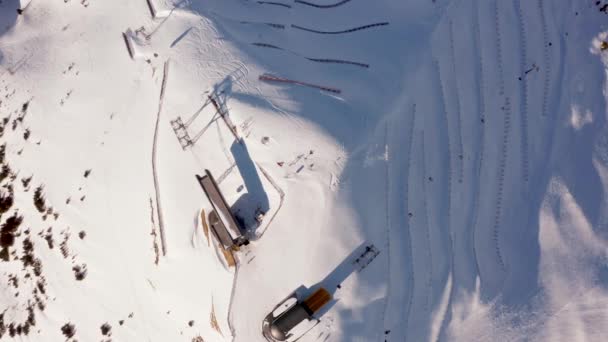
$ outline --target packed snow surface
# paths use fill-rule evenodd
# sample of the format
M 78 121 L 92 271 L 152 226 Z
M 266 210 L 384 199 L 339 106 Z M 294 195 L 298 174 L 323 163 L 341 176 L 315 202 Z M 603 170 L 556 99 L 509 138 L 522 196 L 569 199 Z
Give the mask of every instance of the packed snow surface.
M 608 55 L 607 5 L 604 0 L 284 0 L 262 1 L 232 0 L 1 0 L 0 13 L 0 341 L 262 341 L 262 319 L 294 291 L 305 296 L 321 286 L 327 289 L 334 299 L 314 315 L 321 321 L 298 341 L 603 341 L 608 334 L 608 137 L 606 114 Z M 236 252 L 237 266 L 233 268 L 204 222 L 212 208 L 196 179 L 209 169 L 251 242 Z M 380 253 L 362 266 L 357 261 L 371 244 Z

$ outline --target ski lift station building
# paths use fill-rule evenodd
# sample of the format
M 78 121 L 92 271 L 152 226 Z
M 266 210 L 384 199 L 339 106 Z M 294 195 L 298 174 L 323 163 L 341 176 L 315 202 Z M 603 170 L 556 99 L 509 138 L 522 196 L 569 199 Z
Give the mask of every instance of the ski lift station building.
M 216 238 L 221 242 L 224 247 L 228 249 L 248 244 L 249 242 L 246 237 L 242 234 L 241 228 L 238 224 L 232 212 L 212 175 L 209 170 L 205 170 L 205 176 L 196 175 L 197 180 L 205 193 L 213 209 L 209 214 L 208 218 L 211 229 Z

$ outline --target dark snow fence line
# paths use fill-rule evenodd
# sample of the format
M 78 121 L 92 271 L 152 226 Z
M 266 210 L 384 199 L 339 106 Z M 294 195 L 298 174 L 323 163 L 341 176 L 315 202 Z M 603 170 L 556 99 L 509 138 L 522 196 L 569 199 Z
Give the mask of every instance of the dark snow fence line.
M 295 3 L 299 3 L 300 4 L 318 8 L 326 9 L 327 8 L 334 8 L 340 6 L 349 2 L 353 0 L 343 0 L 333 4 L 323 5 L 319 5 L 311 2 L 299 0 L 295 0 Z
M 279 47 L 274 45 L 263 43 L 251 43 L 255 46 L 269 48 L 290 52 L 308 60 L 311 61 L 323 63 L 340 64 L 344 64 L 357 66 L 365 68 L 369 68 L 369 64 L 358 62 L 343 60 L 339 59 L 319 58 L 312 58 L 300 55 L 300 54 Z
M 497 62 L 499 74 L 499 88 L 501 97 L 505 92 L 504 83 L 503 58 L 502 44 L 500 22 L 500 18 L 499 14 L 498 1 L 494 5 L 494 12 L 495 30 L 496 34 L 495 38 L 497 55 Z
M 240 21 L 241 24 L 260 25 L 265 25 L 278 29 L 285 29 L 285 25 L 281 24 L 272 23 L 260 22 L 241 21 Z
M 389 23 L 387 22 L 382 22 L 380 23 L 376 23 L 362 26 L 349 29 L 340 31 L 323 31 L 307 28 L 297 25 L 292 24 L 291 27 L 297 29 L 309 32 L 321 34 L 340 34 L 349 33 L 361 30 L 377 27 L 389 25 Z
M 155 18 L 156 16 L 156 9 L 154 5 L 151 0 L 146 0 L 147 2 L 148 7 L 150 11 L 152 18 Z
M 265 25 L 275 28 L 281 29 L 285 29 L 285 25 L 272 23 L 264 23 Z
M 507 97 L 503 108 L 504 114 L 504 122 L 500 162 L 497 177 L 498 182 L 497 186 L 496 205 L 496 211 L 494 219 L 493 232 L 493 238 L 496 245 L 496 250 L 498 262 L 504 272 L 506 267 L 500 247 L 500 228 L 502 224 L 503 214 L 502 208 L 505 183 L 505 174 L 507 166 L 508 155 L 509 139 L 511 124 L 511 109 L 510 98 Z
M 128 38 L 127 33 L 123 32 L 122 35 L 126 45 L 128 53 L 131 59 L 135 58 L 134 57 L 134 50 L 130 40 L 129 41 L 129 36 Z
M 259 76 L 259 80 L 270 82 L 275 82 L 292 84 L 299 85 L 319 89 L 324 91 L 331 92 L 336 94 L 340 94 L 341 90 L 339 89 L 322 86 L 304 82 L 279 77 L 269 74 L 263 74 Z
M 289 8 L 293 7 L 290 5 L 278 2 L 268 1 L 259 1 L 256 3 L 260 4 L 271 5 L 280 6 L 288 8 Z
M 521 77 L 520 86 L 521 84 L 520 93 L 522 100 L 520 103 L 521 125 L 521 143 L 522 165 L 522 171 L 523 177 L 526 182 L 528 181 L 529 166 L 528 127 L 528 85 L 526 77 Z M 520 0 L 516 0 L 515 2 L 519 31 L 521 50 L 520 72 L 525 76 L 525 65 L 527 62 L 527 47 L 526 30 L 524 26 L 524 18 Z
M 306 59 L 311 61 L 323 63 L 344 64 L 352 65 L 361 67 L 365 68 L 369 68 L 369 65 L 364 63 L 350 61 L 335 59 L 331 59 L 315 58 L 303 57 Z
M 551 56 L 548 49 L 550 43 L 548 40 L 548 32 L 544 8 L 543 0 L 538 0 L 537 4 L 539 15 L 540 23 L 541 21 L 543 40 L 543 56 L 545 63 L 545 74 L 543 86 L 542 104 L 542 108 L 541 112 L 543 117 L 547 116 L 548 97 L 550 80 L 551 74 Z
M 274 49 L 283 50 L 285 50 L 277 46 L 265 43 L 252 43 L 252 45 L 260 47 L 272 48 Z

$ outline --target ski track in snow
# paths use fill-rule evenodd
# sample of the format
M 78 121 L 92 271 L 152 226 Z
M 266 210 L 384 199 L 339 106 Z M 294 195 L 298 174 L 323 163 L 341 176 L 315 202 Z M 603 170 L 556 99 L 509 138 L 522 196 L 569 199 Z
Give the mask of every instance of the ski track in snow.
M 260 165 L 256 163 L 257 166 L 264 176 L 278 193 L 279 195 L 279 203 L 275 211 L 272 216 L 268 221 L 266 225 L 257 238 L 261 238 L 270 226 L 281 209 L 283 205 L 285 197 L 285 194 L 283 190 L 274 180 L 266 170 Z
M 454 96 L 456 102 L 455 106 L 456 120 L 456 131 L 457 135 L 458 147 L 458 158 L 457 162 L 459 166 L 458 183 L 462 183 L 464 179 L 464 152 L 462 138 L 462 120 L 460 99 L 461 95 L 459 91 L 457 72 L 456 65 L 456 59 L 454 47 L 453 24 L 451 20 L 449 23 L 450 55 L 450 57 L 452 64 L 452 70 L 454 77 L 454 87 L 455 98 Z
M 477 155 L 475 185 L 473 199 L 474 202 L 472 206 L 473 210 L 471 214 L 470 237 L 470 244 L 472 248 L 475 261 L 476 274 L 481 277 L 479 262 L 479 258 L 476 247 L 476 234 L 479 217 L 479 206 L 482 183 L 482 173 L 485 145 L 485 136 L 486 128 L 485 117 L 486 112 L 484 79 L 485 79 L 483 54 L 480 48 L 481 44 L 478 9 L 474 6 L 473 22 L 475 38 L 474 39 L 474 49 L 478 54 L 477 73 L 476 77 L 477 81 L 477 107 L 479 111 L 479 122 L 480 131 L 478 139 L 479 145 L 476 150 Z M 476 6 L 479 0 L 478 0 L 475 3 Z
M 424 226 L 428 253 L 429 267 L 427 283 L 425 287 L 426 291 L 426 295 L 424 311 L 426 314 L 431 312 L 430 308 L 433 294 L 433 284 L 432 280 L 433 276 L 433 258 L 431 241 L 430 236 L 430 220 L 428 208 L 428 200 L 427 202 L 428 194 L 426 188 L 427 179 L 426 178 L 426 167 L 425 148 L 424 131 L 422 132 L 421 147 L 423 178 L 422 177 L 423 198 L 423 207 L 425 222 Z
M 447 238 L 449 243 L 448 245 L 449 251 L 447 252 L 451 268 L 453 271 L 454 256 L 453 239 L 451 235 L 451 226 L 452 208 L 453 184 L 455 159 L 457 159 L 453 154 L 452 141 L 450 140 L 454 139 L 454 134 L 450 134 L 451 130 L 454 125 L 453 120 L 449 120 L 448 107 L 446 101 L 446 91 L 440 63 L 436 60 L 434 62 L 437 78 L 439 85 L 440 103 L 442 118 L 442 122 L 445 126 L 447 156 L 447 165 L 446 169 L 447 181 L 445 193 L 447 198 L 446 202 L 445 227 L 442 228 L 448 231 Z
M 426 204 L 426 192 L 425 185 L 427 181 L 425 166 L 425 154 L 424 131 L 417 131 L 412 127 L 413 136 L 411 138 L 413 143 L 416 147 L 411 158 L 411 172 L 408 176 L 408 202 L 413 216 L 409 218 L 408 229 L 410 240 L 410 248 L 412 273 L 412 288 L 410 298 L 410 304 L 406 320 L 408 324 L 405 331 L 405 340 L 411 335 L 415 339 L 415 333 L 421 329 L 420 322 L 421 317 L 425 317 L 429 312 L 429 305 L 431 294 L 431 286 L 433 270 L 432 255 L 429 234 L 428 214 Z M 412 125 L 415 126 L 415 120 Z
M 390 208 L 391 198 L 391 191 L 392 187 L 390 173 L 390 165 L 389 163 L 391 150 L 385 151 L 388 155 L 385 161 L 385 205 L 386 243 L 387 265 L 387 271 L 386 275 L 387 283 L 387 288 L 384 302 L 384 306 L 380 320 L 385 327 L 385 322 L 389 305 L 389 300 L 392 294 L 392 285 L 391 276 L 392 272 L 391 257 L 391 230 L 393 229 L 392 224 Z M 385 124 L 384 145 L 385 149 L 388 149 L 390 139 L 389 138 L 389 124 L 388 120 Z
M 446 91 L 442 75 L 441 66 L 437 60 L 435 64 L 440 89 L 441 109 L 445 125 L 447 148 L 447 183 L 445 192 L 447 197 L 446 206 L 445 230 L 447 230 L 448 248 L 450 270 L 448 270 L 448 275 L 454 271 L 454 246 L 451 219 L 452 221 L 453 196 L 454 192 L 453 175 L 456 163 L 461 164 L 460 175 L 463 172 L 462 161 L 458 162 L 453 154 L 452 143 L 450 138 L 456 136 L 460 141 L 460 126 L 459 122 L 460 114 L 460 106 L 458 98 L 458 88 L 456 80 L 454 88 L 456 104 L 454 109 L 457 125 L 454 124 L 454 120 L 450 120 L 447 108 L 446 99 L 445 95 Z M 448 56 L 452 66 L 454 65 L 453 44 L 453 37 L 451 29 L 451 21 L 449 24 L 449 39 L 451 55 Z M 441 319 L 440 332 L 444 330 L 445 323 L 445 316 Z M 455 127 L 456 134 L 449 134 Z M 450 298 L 451 299 L 452 288 L 450 288 Z M 442 335 L 439 332 L 437 339 Z M 447 310 L 442 314 L 446 315 Z M 461 151 L 459 155 L 462 155 L 462 149 Z M 460 149 L 462 147 L 460 142 Z
M 440 110 L 442 117 L 441 124 L 445 125 L 446 138 L 447 162 L 447 187 L 446 192 L 449 199 L 450 197 L 452 185 L 452 170 L 453 160 L 452 150 L 450 136 L 450 120 L 448 119 L 447 104 L 446 105 L 444 82 L 442 76 L 441 65 L 436 59 L 434 62 L 435 71 L 439 86 L 439 101 L 441 109 Z M 447 204 L 447 217 L 450 218 L 450 202 L 448 199 Z
M 404 230 L 407 232 L 408 252 L 407 258 L 410 266 L 411 281 L 408 288 L 407 302 L 406 305 L 407 309 L 404 318 L 405 321 L 403 325 L 405 327 L 405 331 L 409 331 L 410 317 L 412 304 L 414 293 L 414 289 L 415 279 L 413 257 L 412 248 L 411 227 L 410 222 L 411 218 L 408 217 L 405 221 L 405 225 Z M 414 132 L 416 121 L 416 104 L 413 104 L 411 111 L 412 112 L 409 127 L 407 163 L 405 189 L 404 189 L 406 196 L 406 202 L 404 207 L 410 214 L 411 210 L 412 196 L 409 185 L 412 166 L 412 154 L 414 138 Z M 407 341 L 407 332 L 405 338 Z
M 232 337 L 232 341 L 236 341 L 237 335 L 236 330 L 234 326 L 234 303 L 235 295 L 237 290 L 238 282 L 238 278 L 239 272 L 241 267 L 240 262 L 237 261 L 235 266 L 234 277 L 232 284 L 230 296 L 230 300 L 228 305 L 227 318 L 228 325 L 230 329 Z

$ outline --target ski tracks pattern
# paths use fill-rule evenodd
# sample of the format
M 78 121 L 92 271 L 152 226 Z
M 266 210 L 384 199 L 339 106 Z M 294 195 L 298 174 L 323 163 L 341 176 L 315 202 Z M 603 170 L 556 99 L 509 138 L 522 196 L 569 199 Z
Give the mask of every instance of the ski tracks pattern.
M 463 183 L 464 177 L 464 151 L 462 137 L 462 121 L 461 108 L 460 97 L 461 95 L 459 90 L 457 73 L 456 62 L 456 58 L 454 44 L 453 24 L 450 20 L 449 27 L 450 49 L 450 55 L 452 67 L 452 71 L 454 76 L 454 85 L 453 85 L 455 96 L 454 96 L 456 103 L 455 107 L 456 119 L 456 126 L 458 155 L 458 159 L 457 161 L 459 165 L 458 183 Z
M 431 303 L 432 299 L 433 260 L 432 247 L 430 237 L 430 220 L 428 208 L 428 204 L 426 182 L 427 182 L 426 177 L 427 172 L 426 168 L 425 147 L 424 134 L 424 130 L 422 133 L 421 146 L 422 168 L 423 172 L 422 173 L 423 207 L 425 223 L 424 224 L 426 241 L 428 250 L 428 263 L 429 267 L 427 283 L 426 285 L 427 293 L 425 303 L 425 313 L 430 313 Z
M 485 125 L 486 127 L 485 118 L 486 111 L 485 92 L 485 73 L 483 53 L 481 49 L 481 34 L 479 26 L 479 20 L 478 3 L 475 2 L 473 18 L 474 32 L 475 36 L 474 43 L 475 43 L 474 50 L 478 52 L 479 62 L 477 65 L 477 105 L 479 113 L 480 131 L 478 139 L 479 143 L 477 160 L 476 181 L 475 193 L 473 197 L 474 202 L 473 206 L 471 230 L 470 241 L 473 251 L 477 273 L 481 281 L 481 275 L 478 255 L 476 247 L 476 234 L 479 217 L 479 205 L 481 193 L 483 164 L 485 147 Z
M 407 173 L 405 185 L 406 200 L 405 207 L 408 212 L 408 216 L 411 211 L 410 207 L 412 199 L 409 183 L 411 172 L 411 166 L 414 137 L 414 130 L 416 122 L 416 104 L 412 104 L 412 114 L 409 133 L 408 153 L 407 160 Z M 407 307 L 404 325 L 407 332 L 409 329 L 409 319 L 411 312 L 411 308 L 413 299 L 415 278 L 413 259 L 412 254 L 413 254 L 412 249 L 411 232 L 410 234 L 411 226 L 408 218 L 405 225 L 407 225 L 406 230 L 408 235 L 407 239 L 408 243 L 408 260 L 411 271 L 410 284 L 408 291 L 407 304 L 406 302 Z
M 387 163 L 387 180 L 391 177 L 405 177 L 404 187 L 405 201 L 403 208 L 410 214 L 411 195 L 409 185 L 411 170 L 411 165 L 414 136 L 414 131 L 416 112 L 416 105 L 413 103 L 409 116 L 407 128 L 407 145 L 406 149 L 407 157 L 407 161 L 404 175 L 398 174 L 390 174 L 390 164 Z M 409 322 L 415 277 L 414 274 L 414 264 L 412 260 L 412 246 L 410 230 L 411 226 L 409 221 L 410 217 L 403 220 L 403 230 L 407 236 L 403 236 L 406 241 L 406 260 L 404 260 L 407 268 L 406 277 L 407 290 L 406 299 L 406 309 L 404 317 L 405 321 L 403 324 L 407 332 Z M 388 267 L 389 281 L 389 285 L 382 318 L 384 331 L 389 331 L 392 329 L 387 322 L 387 315 L 392 286 L 391 288 L 390 274 L 393 274 L 390 259 Z M 387 182 L 387 207 L 389 211 L 387 213 L 388 230 L 387 237 L 387 243 L 389 254 L 391 245 L 390 242 L 393 223 L 391 219 L 390 204 L 390 190 L 393 187 Z M 387 141 L 393 142 L 387 122 Z M 399 216 L 404 217 L 403 212 L 399 211 Z M 392 129 L 398 125 L 391 125 Z

